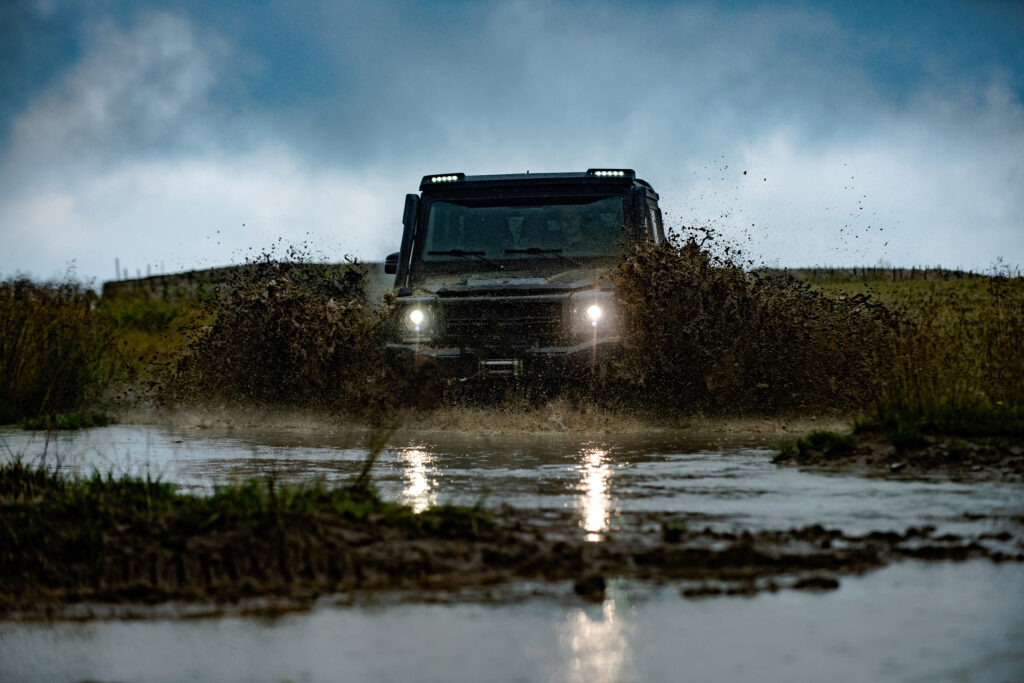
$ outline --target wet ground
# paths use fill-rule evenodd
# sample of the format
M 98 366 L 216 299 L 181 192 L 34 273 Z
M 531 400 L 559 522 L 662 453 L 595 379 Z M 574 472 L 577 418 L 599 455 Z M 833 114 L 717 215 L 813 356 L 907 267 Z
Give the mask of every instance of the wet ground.
M 826 592 L 787 590 L 748 597 L 684 598 L 679 586 L 614 581 L 601 605 L 574 597 L 571 587 L 523 583 L 485 594 L 434 596 L 435 604 L 410 596 L 321 599 L 309 610 L 266 620 L 237 613 L 185 620 L 174 606 L 138 611 L 145 621 L 100 620 L 0 624 L 0 679 L 162 679 L 191 678 L 290 680 L 335 678 L 344 670 L 352 680 L 681 680 L 758 680 L 821 680 L 1021 680 L 1024 668 L 1024 565 L 986 561 L 901 562 L 863 576 L 841 576 L 838 589 Z M 395 434 L 373 471 L 383 494 L 420 508 L 437 503 L 508 505 L 554 524 L 570 524 L 594 544 L 673 518 L 718 532 L 781 530 L 817 524 L 852 535 L 935 526 L 934 533 L 973 537 L 1006 533 L 1014 546 L 1024 540 L 1024 484 L 914 477 L 865 477 L 811 472 L 772 464 L 772 436 L 681 434 L 507 437 L 420 432 Z M 83 471 L 148 474 L 201 492 L 219 483 L 270 473 L 284 481 L 340 480 L 357 472 L 366 454 L 365 434 L 343 428 L 308 430 L 201 430 L 124 425 L 51 438 L 25 432 L 2 432 L 0 453 Z

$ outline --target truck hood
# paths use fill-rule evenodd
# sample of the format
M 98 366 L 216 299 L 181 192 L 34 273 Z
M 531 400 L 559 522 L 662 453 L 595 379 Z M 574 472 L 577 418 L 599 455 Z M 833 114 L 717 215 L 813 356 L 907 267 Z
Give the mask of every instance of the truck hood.
M 611 284 L 607 266 L 606 267 L 574 268 L 547 275 L 539 275 L 529 272 L 497 271 L 451 274 L 439 274 L 427 276 L 415 289 L 414 293 L 420 295 L 431 294 L 441 297 L 492 295 L 517 295 L 570 293 L 597 287 L 610 288 Z

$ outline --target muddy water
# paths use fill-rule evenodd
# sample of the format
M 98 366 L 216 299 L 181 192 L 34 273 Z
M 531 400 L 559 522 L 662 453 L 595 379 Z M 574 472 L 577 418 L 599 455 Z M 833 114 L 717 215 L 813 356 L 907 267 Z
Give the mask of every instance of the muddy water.
M 933 680 L 1009 681 L 1024 679 L 1024 569 L 1017 563 L 904 562 L 861 576 L 841 576 L 840 589 L 822 594 L 788 590 L 749 597 L 683 598 L 678 587 L 615 582 L 601 605 L 574 598 L 570 586 L 521 584 L 494 593 L 441 596 L 431 603 L 413 595 L 319 600 L 312 609 L 272 619 L 230 614 L 183 620 L 181 607 L 138 608 L 142 621 L 111 619 L 0 624 L 0 680 L 570 680 L 590 681 Z M 864 478 L 779 468 L 771 463 L 771 440 L 761 436 L 668 435 L 495 437 L 423 432 L 396 434 L 373 470 L 383 494 L 419 507 L 443 502 L 505 504 L 576 526 L 593 541 L 674 515 L 714 529 L 780 529 L 817 523 L 852 533 L 930 525 L 943 532 L 971 535 L 1008 530 L 1015 540 L 1024 537 L 1024 485 L 913 479 Z M 45 461 L 81 471 L 150 474 L 200 492 L 224 482 L 270 472 L 283 481 L 341 480 L 357 471 L 366 455 L 365 434 L 343 430 L 194 430 L 125 425 L 47 439 L 25 432 L 0 432 L 0 456 Z
M 561 520 L 569 516 L 594 539 L 666 514 L 685 518 L 690 526 L 717 530 L 778 529 L 816 524 L 858 535 L 874 530 L 901 532 L 912 526 L 934 525 L 939 533 L 971 534 L 1007 530 L 1017 537 L 1024 535 L 1024 484 L 1012 483 L 876 478 L 812 472 L 773 465 L 772 438 L 760 435 L 720 437 L 712 435 L 588 436 L 487 436 L 424 432 L 395 434 L 372 472 L 383 495 L 420 508 L 439 503 L 510 505 Z M 349 430 L 198 430 L 124 425 L 47 438 L 40 433 L 0 431 L 0 454 L 57 463 L 66 469 L 148 475 L 198 491 L 211 490 L 213 485 L 271 473 L 283 482 L 340 481 L 358 472 L 366 455 L 365 434 Z

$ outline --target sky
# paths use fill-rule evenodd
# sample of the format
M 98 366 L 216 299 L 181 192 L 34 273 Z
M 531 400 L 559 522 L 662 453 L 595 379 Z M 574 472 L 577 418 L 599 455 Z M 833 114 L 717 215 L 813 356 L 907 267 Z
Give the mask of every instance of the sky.
M 5 0 L 0 5 L 0 277 L 115 279 L 115 262 L 131 276 L 222 266 L 294 247 L 318 260 L 379 260 L 399 247 L 404 199 L 427 173 L 479 174 L 631 168 L 656 187 L 668 227 L 710 226 L 760 266 L 942 266 L 982 270 L 1024 264 L 1024 3 L 1009 0 L 846 2 L 697 2 L 530 0 L 444 2 L 244 0 L 153 2 L 145 0 Z

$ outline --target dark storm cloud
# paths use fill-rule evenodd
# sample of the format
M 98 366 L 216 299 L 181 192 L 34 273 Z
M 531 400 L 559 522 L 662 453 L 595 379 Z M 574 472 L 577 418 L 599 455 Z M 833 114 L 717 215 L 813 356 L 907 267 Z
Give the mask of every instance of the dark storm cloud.
M 401 199 L 424 173 L 458 170 L 470 173 L 579 169 L 597 165 L 632 166 L 657 185 L 674 220 L 688 224 L 715 222 L 766 260 L 776 262 L 931 262 L 986 267 L 998 256 L 1024 262 L 1024 51 L 1024 12 L 1012 3 L 877 4 L 544 2 L 525 0 L 498 3 L 288 2 L 79 3 L 48 0 L 10 4 L 0 13 L 6 93 L 0 111 L 0 229 L 10 245 L 0 271 L 26 268 L 48 274 L 73 257 L 84 274 L 105 274 L 114 255 L 139 263 L 174 254 L 174 267 L 219 263 L 278 237 L 303 238 L 377 258 L 396 242 Z

